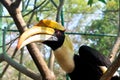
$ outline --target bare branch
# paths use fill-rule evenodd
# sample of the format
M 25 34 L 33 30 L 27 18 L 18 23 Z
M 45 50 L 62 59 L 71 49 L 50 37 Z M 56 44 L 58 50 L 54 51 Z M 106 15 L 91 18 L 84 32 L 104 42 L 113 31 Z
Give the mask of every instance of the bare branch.
M 31 15 L 27 23 L 28 28 L 34 16 L 35 12 L 35 10 L 34 10 Z M 36 6 L 36 0 L 34 2 L 34 9 Z
M 14 42 L 18 39 L 18 37 L 12 40 L 5 45 L 9 45 L 9 47 L 7 48 L 6 53 Z M 9 44 L 10 44 L 10 45 Z
M 120 37 L 118 37 L 114 45 L 110 55 L 110 61 L 113 62 L 119 49 L 120 47 Z
M 52 0 L 50 0 L 55 7 L 57 8 L 58 7 L 56 3 Z
M 54 74 L 50 74 L 52 73 L 49 69 L 40 52 L 36 45 L 34 43 L 30 43 L 32 44 L 27 45 L 28 50 L 36 65 L 42 76 L 43 80 L 54 80 L 55 77 Z M 20 11 L 18 6 L 15 5 L 17 4 L 12 5 L 12 6 L 10 5 L 6 5 L 6 4 L 5 0 L 0 0 L 0 1 L 6 8 L 10 14 L 14 21 L 20 33 L 23 33 L 27 28 L 26 24 L 22 16 L 21 11 Z
M 51 49 L 49 60 L 48 67 L 49 67 L 52 72 L 53 70 L 54 63 L 55 57 L 53 51 Z
M 57 9 L 56 22 L 59 22 L 60 19 L 59 19 L 62 7 L 64 3 L 64 0 L 59 0 L 59 5 Z
M 111 54 L 110 54 L 110 60 L 111 60 L 111 62 L 113 62 L 112 65 L 108 69 L 105 74 L 103 75 L 100 80 L 110 80 L 113 75 L 118 69 L 120 67 L 120 52 L 117 58 L 115 59 L 115 55 L 116 55 L 116 53 L 117 53 L 120 47 L 120 24 L 118 25 L 118 37 L 114 45 Z M 119 8 L 119 11 L 120 11 L 120 8 Z M 120 22 L 120 19 L 119 19 L 119 22 Z M 114 59 L 115 59 L 115 60 Z
M 118 31 L 118 36 L 116 41 L 111 52 L 109 58 L 110 56 L 110 61 L 113 62 L 117 53 L 118 53 L 120 46 L 120 26 L 119 24 Z
M 117 58 L 108 69 L 104 75 L 102 76 L 100 80 L 110 80 L 115 72 L 117 71 L 120 65 L 120 53 Z
M 2 77 L 8 68 L 9 66 L 9 64 L 7 64 L 3 70 L 1 76 Z M 12 60 L 16 54 L 17 50 L 18 49 L 15 49 L 11 57 Z
M 23 17 L 28 15 L 33 12 L 33 11 L 37 9 L 41 6 L 47 2 L 47 0 L 44 0 L 42 3 L 35 7 L 34 8 L 34 9 L 23 15 Z
M 24 48 L 22 48 L 21 51 L 20 62 L 20 64 L 23 64 L 23 58 L 24 52 Z M 19 70 L 18 79 L 19 80 L 21 80 L 21 72 Z
M 40 74 L 36 74 L 31 71 L 27 69 L 23 66 L 20 64 L 16 62 L 12 59 L 6 54 L 0 54 L 0 61 L 6 61 L 6 62 L 10 64 L 8 65 L 10 65 L 19 71 L 23 73 L 27 76 L 35 80 L 40 80 L 41 78 Z M 1 58 L 2 58 L 2 59 L 1 60 Z
M 12 4 L 11 0 L 4 0 L 0 1 L 4 6 L 5 4 L 7 8 L 8 7 Z

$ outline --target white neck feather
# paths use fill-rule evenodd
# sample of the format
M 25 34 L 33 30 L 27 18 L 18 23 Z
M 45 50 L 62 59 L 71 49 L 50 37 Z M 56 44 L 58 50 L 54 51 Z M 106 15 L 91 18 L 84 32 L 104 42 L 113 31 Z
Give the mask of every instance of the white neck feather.
M 62 68 L 62 69 L 66 71 L 66 73 L 68 73 L 72 72 L 75 66 L 74 63 L 74 59 L 73 61 L 74 54 L 72 42 L 71 42 L 69 37 L 66 35 L 65 34 L 65 39 L 63 45 L 59 48 L 54 51 L 54 55 L 55 55 L 57 61 Z

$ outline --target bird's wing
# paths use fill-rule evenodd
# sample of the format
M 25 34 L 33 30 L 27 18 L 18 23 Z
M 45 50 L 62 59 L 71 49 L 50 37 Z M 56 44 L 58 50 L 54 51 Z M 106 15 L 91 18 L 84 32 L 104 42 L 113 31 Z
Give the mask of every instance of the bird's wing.
M 110 60 L 102 54 L 96 50 L 92 48 L 84 45 L 80 47 L 80 49 L 79 49 L 79 54 L 81 58 L 83 58 L 83 60 L 85 60 L 86 62 L 90 62 L 91 63 L 92 62 L 92 63 L 95 63 L 96 65 L 98 65 L 98 66 L 105 66 L 105 67 L 109 67 L 111 64 Z M 92 61 L 90 62 L 90 61 Z

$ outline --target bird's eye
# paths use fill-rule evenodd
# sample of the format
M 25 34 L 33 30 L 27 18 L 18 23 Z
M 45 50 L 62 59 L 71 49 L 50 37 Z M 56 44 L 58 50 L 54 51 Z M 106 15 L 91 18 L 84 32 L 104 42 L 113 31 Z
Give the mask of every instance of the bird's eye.
M 57 35 L 61 35 L 62 34 L 60 30 L 55 30 L 55 34 Z

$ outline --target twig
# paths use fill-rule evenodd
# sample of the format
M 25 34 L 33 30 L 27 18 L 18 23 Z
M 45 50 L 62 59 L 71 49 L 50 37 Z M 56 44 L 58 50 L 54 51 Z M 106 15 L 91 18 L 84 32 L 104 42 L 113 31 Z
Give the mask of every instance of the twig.
M 29 4 L 30 0 L 28 0 L 26 5 L 24 9 L 25 10 L 26 10 Z
M 56 3 L 52 0 L 50 0 L 55 7 L 57 8 L 58 7 Z
M 34 10 L 31 15 L 27 23 L 28 28 L 34 16 L 35 12 L 35 10 Z M 36 0 L 34 2 L 34 9 L 36 6 Z
M 20 62 L 21 66 L 23 62 L 24 48 L 23 47 L 21 50 Z M 18 79 L 19 80 L 21 80 L 21 72 L 19 70 Z
M 28 15 L 33 12 L 33 11 L 37 9 L 44 4 L 47 0 L 44 0 L 42 3 L 37 6 L 32 10 L 22 16 L 24 17 Z
M 12 45 L 18 39 L 18 37 L 12 40 L 5 45 L 9 45 L 9 47 L 7 48 L 6 53 Z M 10 44 L 10 45 L 9 44 Z
M 57 9 L 56 21 L 59 22 L 60 19 L 59 19 L 62 7 L 64 3 L 64 0 L 59 0 L 59 5 Z

